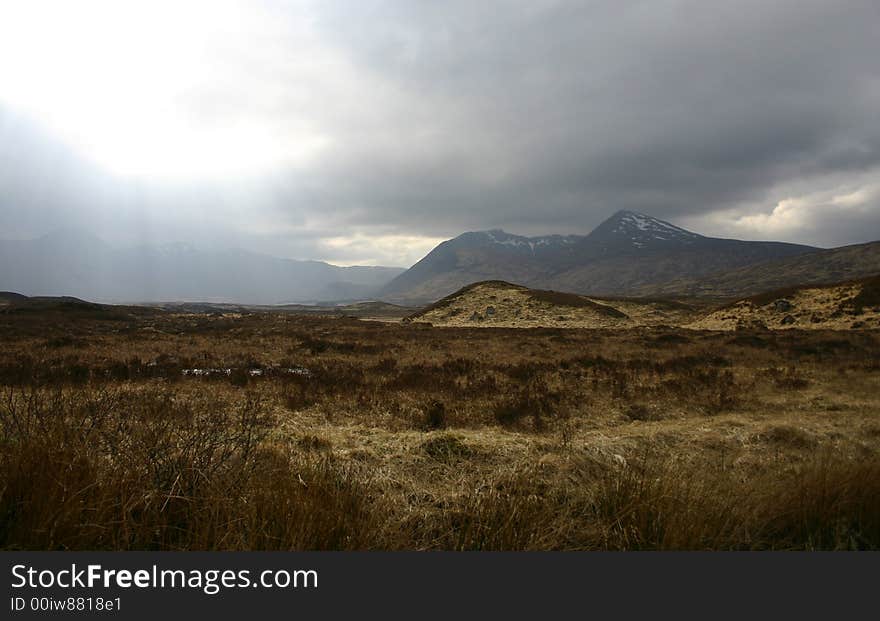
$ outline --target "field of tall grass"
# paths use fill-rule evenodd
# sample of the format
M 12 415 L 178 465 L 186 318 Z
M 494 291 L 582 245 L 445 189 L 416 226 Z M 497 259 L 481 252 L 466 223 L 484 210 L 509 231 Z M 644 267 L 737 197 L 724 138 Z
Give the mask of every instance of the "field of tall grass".
M 0 319 L 0 546 L 5 549 L 215 550 L 386 549 L 518 550 L 751 549 L 880 549 L 880 335 L 872 332 L 692 332 L 662 328 L 625 331 L 457 329 L 271 314 L 218 316 L 153 313 L 107 318 L 48 313 Z

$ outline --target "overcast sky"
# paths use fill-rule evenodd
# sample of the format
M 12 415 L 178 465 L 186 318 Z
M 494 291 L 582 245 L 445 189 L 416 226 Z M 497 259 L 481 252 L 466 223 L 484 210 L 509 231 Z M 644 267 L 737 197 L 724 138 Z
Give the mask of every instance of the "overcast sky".
M 411 265 L 439 241 L 467 230 L 501 228 L 518 234 L 585 233 L 617 209 L 638 210 L 705 234 L 832 246 L 880 239 L 880 2 L 785 0 L 597 2 L 386 1 L 76 0 L 1 0 L 0 5 L 0 238 L 28 238 L 71 225 L 93 231 L 112 243 L 188 241 L 201 245 L 239 246 L 276 255 L 351 264 Z

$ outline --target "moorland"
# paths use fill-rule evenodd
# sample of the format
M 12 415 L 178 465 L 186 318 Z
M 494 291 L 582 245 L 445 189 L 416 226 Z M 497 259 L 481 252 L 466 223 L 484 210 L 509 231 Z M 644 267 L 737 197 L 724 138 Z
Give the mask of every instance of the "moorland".
M 572 328 L 439 327 L 417 322 L 366 321 L 355 317 L 272 312 L 197 312 L 68 304 L 6 310 L 0 313 L 0 543 L 3 549 L 213 550 L 334 549 L 570 550 L 673 549 L 877 549 L 880 545 L 880 333 L 876 330 L 770 329 L 700 330 L 660 325 L 600 329 Z

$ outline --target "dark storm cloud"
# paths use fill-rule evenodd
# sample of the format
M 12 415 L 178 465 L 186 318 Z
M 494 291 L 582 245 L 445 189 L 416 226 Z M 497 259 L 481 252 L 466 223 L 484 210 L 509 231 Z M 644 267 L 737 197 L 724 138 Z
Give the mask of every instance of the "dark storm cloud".
M 413 131 L 385 151 L 368 148 L 347 163 L 346 173 L 362 180 L 359 190 L 377 169 L 385 182 L 372 202 L 377 209 L 354 212 L 362 217 L 393 217 L 453 229 L 502 223 L 524 227 L 585 229 L 616 208 L 635 208 L 670 217 L 698 215 L 761 199 L 772 209 L 773 190 L 793 179 L 849 170 L 873 170 L 880 164 L 879 11 L 877 3 L 643 3 L 622 7 L 620 3 L 528 3 L 526 10 L 503 5 L 446 2 L 429 7 L 391 4 L 351 5 L 377 26 L 366 34 L 344 26 L 364 23 L 350 14 L 326 27 L 369 70 L 404 84 L 414 94 L 430 143 L 423 146 Z M 454 163 L 437 167 L 437 160 Z
M 520 233 L 586 232 L 616 209 L 636 209 L 714 234 L 783 239 L 829 245 L 880 238 L 880 5 L 876 2 L 814 2 L 801 0 L 771 2 L 353 2 L 246 5 L 269 14 L 278 31 L 260 54 L 261 37 L 231 65 L 253 85 L 271 94 L 258 99 L 222 85 L 194 93 L 181 104 L 187 113 L 221 126 L 233 114 L 253 114 L 280 126 L 307 127 L 321 138 L 321 149 L 297 165 L 242 184 L 213 181 L 185 187 L 116 180 L 50 143 L 33 144 L 22 131 L 0 144 L 0 222 L 4 228 L 33 230 L 78 212 L 125 226 L 143 219 L 175 238 L 218 238 L 291 256 L 357 261 L 387 258 L 396 245 L 411 244 L 416 254 L 432 240 L 472 229 L 502 227 Z

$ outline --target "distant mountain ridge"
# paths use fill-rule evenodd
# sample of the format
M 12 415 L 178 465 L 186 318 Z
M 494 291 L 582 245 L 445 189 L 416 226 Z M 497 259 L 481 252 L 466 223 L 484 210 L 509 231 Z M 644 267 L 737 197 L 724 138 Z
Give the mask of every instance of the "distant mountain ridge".
M 85 231 L 58 232 L 30 241 L 0 241 L 0 290 L 16 291 L 29 296 L 73 296 L 93 301 L 119 303 L 158 302 L 194 302 L 264 304 L 342 302 L 376 299 L 411 306 L 433 302 L 467 285 L 488 280 L 499 280 L 527 287 L 601 297 L 685 297 L 734 298 L 782 287 L 837 282 L 880 274 L 880 241 L 828 250 L 788 243 L 723 239 L 705 236 L 641 213 L 620 210 L 586 235 L 517 236 L 498 229 L 465 233 L 441 243 L 410 269 L 365 266 L 341 267 L 322 262 L 283 259 L 237 249 L 202 250 L 185 243 L 116 248 Z
M 69 295 L 96 301 L 129 302 L 167 301 L 206 301 L 266 304 L 359 300 L 372 298 L 380 288 L 404 270 L 400 268 L 363 266 L 341 267 L 318 261 L 299 261 L 274 257 L 237 249 L 219 250 L 200 250 L 189 244 L 142 245 L 130 248 L 115 248 L 94 235 L 79 231 L 61 231 L 32 240 L 0 241 L 0 288 L 32 296 L 50 296 Z
M 816 252 L 814 247 L 779 242 L 745 241 L 707 237 L 647 215 L 631 211 L 618 211 L 587 235 L 553 235 L 538 237 L 523 237 L 496 230 L 466 233 L 440 244 L 425 257 L 382 289 L 379 296 L 390 301 L 412 303 L 434 301 L 468 284 L 485 280 L 502 280 L 534 288 L 551 289 L 589 295 L 622 296 L 632 295 L 641 288 L 682 280 L 691 280 L 713 273 L 756 264 L 766 261 Z

